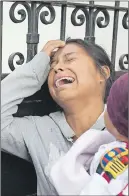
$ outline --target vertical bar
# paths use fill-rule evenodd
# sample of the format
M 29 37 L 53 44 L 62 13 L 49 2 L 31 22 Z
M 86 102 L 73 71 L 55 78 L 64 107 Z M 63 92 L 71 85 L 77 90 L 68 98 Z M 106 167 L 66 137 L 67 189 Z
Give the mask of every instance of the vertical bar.
M 27 42 L 27 62 L 31 60 L 32 60 L 32 59 L 37 53 L 37 46 L 39 42 L 38 26 L 38 17 L 36 7 L 37 3 L 35 2 L 31 2 L 31 10 L 29 14 L 28 12 L 28 27 Z
M 65 40 L 66 24 L 66 17 L 67 9 L 67 5 L 62 5 L 61 8 L 61 23 L 60 34 L 60 38 L 61 40 Z
M 118 28 L 119 14 L 119 10 L 115 9 L 117 10 L 114 10 L 114 18 L 113 29 L 112 44 L 111 59 L 111 61 L 114 67 L 113 68 L 115 72 L 115 66 L 116 54 L 117 40 Z M 120 1 L 116 1 L 115 3 L 115 7 L 119 7 L 120 5 Z
M 94 42 L 95 40 L 94 33 L 94 31 L 93 24 L 94 26 L 93 22 L 94 24 L 93 17 L 94 8 L 90 7 L 89 8 L 89 19 L 85 21 L 87 22 L 85 23 L 89 23 L 87 24 L 86 25 L 86 31 L 84 40 L 88 40 L 90 42 Z M 89 3 L 90 5 L 94 5 L 94 1 L 89 1 Z
M 0 71 L 2 74 L 2 34 L 3 20 L 3 1 L 0 1 Z

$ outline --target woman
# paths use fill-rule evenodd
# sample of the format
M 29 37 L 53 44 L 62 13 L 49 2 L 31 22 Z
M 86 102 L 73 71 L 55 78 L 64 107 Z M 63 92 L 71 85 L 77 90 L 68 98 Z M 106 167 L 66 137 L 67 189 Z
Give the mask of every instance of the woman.
M 33 162 L 37 175 L 37 195 L 57 195 L 57 193 L 51 182 L 50 175 L 50 169 L 57 159 L 69 150 L 72 145 L 73 141 L 77 139 L 80 135 L 91 128 L 95 128 L 99 132 L 91 134 L 94 139 L 94 150 L 89 151 L 91 159 L 100 145 L 104 143 L 109 143 L 115 139 L 106 131 L 102 132 L 99 130 L 104 130 L 105 128 L 103 116 L 104 108 L 104 101 L 106 85 L 110 78 L 110 73 L 112 73 L 112 65 L 105 51 L 100 46 L 75 39 L 76 40 L 69 40 L 65 42 L 58 40 L 54 41 L 50 41 L 46 44 L 41 52 L 35 56 L 33 60 L 17 69 L 14 71 L 2 81 L 2 98 L 1 105 L 2 103 L 1 117 L 2 135 L 1 133 L 2 141 L 2 149 L 6 151 L 22 158 Z M 31 116 L 20 118 L 13 117 L 13 114 L 17 112 L 18 106 L 24 98 L 30 96 L 39 90 L 44 83 L 48 76 L 48 84 L 50 93 L 52 97 L 63 110 L 63 112 L 59 112 L 53 113 L 48 116 L 38 117 L 40 116 Z M 98 142 L 96 142 L 96 138 L 104 138 Z M 90 164 L 90 159 L 89 160 L 89 166 Z

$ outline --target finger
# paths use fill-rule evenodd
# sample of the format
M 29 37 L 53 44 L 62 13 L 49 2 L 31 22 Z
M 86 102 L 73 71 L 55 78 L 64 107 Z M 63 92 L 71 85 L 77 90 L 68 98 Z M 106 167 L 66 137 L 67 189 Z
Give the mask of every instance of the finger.
M 64 42 L 66 42 L 58 39 L 56 40 L 51 40 L 46 43 L 48 44 L 59 43 Z
M 53 50 L 57 50 L 57 49 L 65 46 L 65 42 L 58 42 L 51 44 L 49 47 Z
M 47 48 L 51 46 L 52 45 L 54 47 L 61 47 L 65 45 L 65 42 L 60 40 L 54 40 L 47 42 L 47 43 L 45 47 Z
M 50 52 L 50 53 L 55 51 L 56 52 L 59 48 L 64 47 L 65 44 L 62 44 L 62 45 L 58 43 L 59 44 L 51 45 L 47 46 L 49 47 L 44 48 L 45 50 Z

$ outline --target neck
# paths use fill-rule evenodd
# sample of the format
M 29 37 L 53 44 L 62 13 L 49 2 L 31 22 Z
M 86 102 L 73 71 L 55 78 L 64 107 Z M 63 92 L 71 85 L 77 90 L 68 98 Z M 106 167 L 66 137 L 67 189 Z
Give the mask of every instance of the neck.
M 70 109 L 65 109 L 64 113 L 67 121 L 68 123 L 75 133 L 77 138 L 86 131 L 94 125 L 94 124 L 97 120 L 99 116 L 100 116 L 104 109 L 104 103 L 101 101 L 103 100 L 99 101 L 95 100 L 97 101 L 95 101 L 91 103 L 85 104 L 85 106 L 80 104 L 74 103 L 72 108 L 71 105 L 68 108 Z

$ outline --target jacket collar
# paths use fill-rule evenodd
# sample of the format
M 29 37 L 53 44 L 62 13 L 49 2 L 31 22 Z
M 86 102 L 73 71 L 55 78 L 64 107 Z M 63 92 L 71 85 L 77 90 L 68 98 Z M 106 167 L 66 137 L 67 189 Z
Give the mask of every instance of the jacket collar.
M 51 113 L 50 116 L 55 122 L 59 127 L 62 133 L 66 138 L 67 140 L 72 142 L 74 140 L 72 139 L 74 135 L 75 137 L 75 133 L 69 125 L 66 120 L 65 116 L 63 112 L 54 112 L 56 113 Z M 99 117 L 95 123 L 90 129 L 100 130 L 100 131 L 105 129 L 104 118 L 104 113 L 106 109 L 106 104 L 103 112 Z

